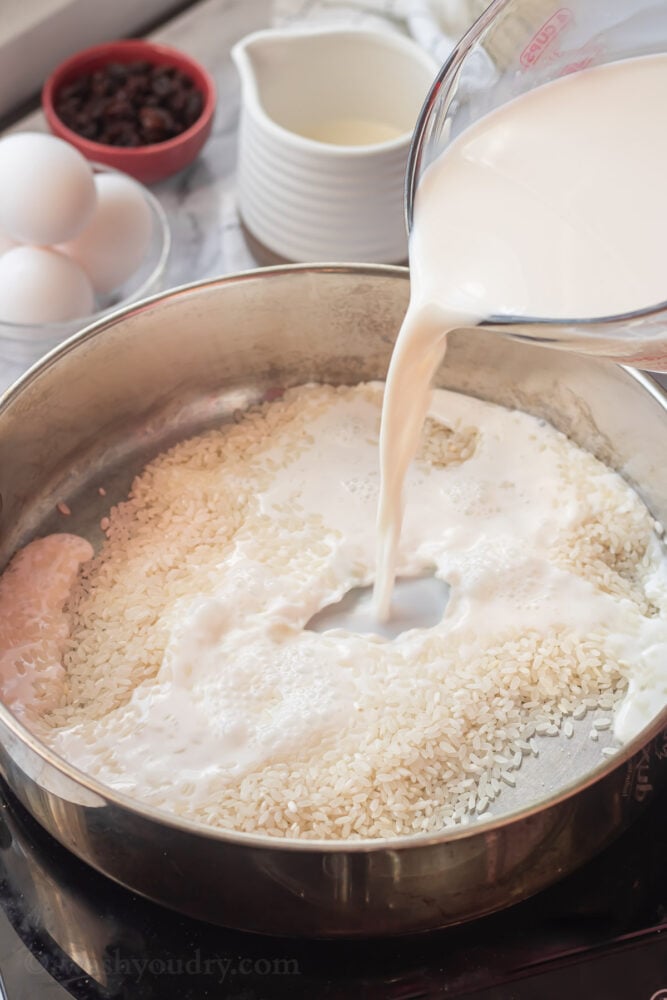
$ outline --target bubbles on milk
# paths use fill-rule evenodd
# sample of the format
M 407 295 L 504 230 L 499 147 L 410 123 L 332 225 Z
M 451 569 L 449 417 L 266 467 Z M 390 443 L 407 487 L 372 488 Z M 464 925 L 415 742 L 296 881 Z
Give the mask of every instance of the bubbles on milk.
M 359 476 L 354 476 L 341 481 L 341 485 L 351 494 L 362 501 L 369 504 L 376 505 L 378 500 L 379 492 L 379 477 L 376 473 L 375 475 Z

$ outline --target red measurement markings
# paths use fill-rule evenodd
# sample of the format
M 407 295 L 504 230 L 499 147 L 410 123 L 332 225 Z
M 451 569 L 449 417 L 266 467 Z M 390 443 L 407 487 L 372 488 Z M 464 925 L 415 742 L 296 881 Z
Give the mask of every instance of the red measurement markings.
M 562 67 L 559 74 L 561 77 L 590 67 L 598 63 L 604 50 L 601 46 L 597 46 L 588 50 L 580 49 L 580 58 Z
M 561 8 L 552 15 L 537 32 L 522 52 L 520 58 L 521 65 L 527 68 L 533 67 L 560 34 L 574 19 L 573 12 L 568 8 Z

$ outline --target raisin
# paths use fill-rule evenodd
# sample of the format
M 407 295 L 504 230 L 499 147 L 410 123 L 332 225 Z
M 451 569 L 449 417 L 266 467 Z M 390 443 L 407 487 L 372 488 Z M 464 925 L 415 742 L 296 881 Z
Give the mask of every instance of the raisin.
M 172 65 L 151 65 L 147 60 L 136 60 L 127 64 L 113 62 L 64 85 L 56 96 L 54 109 L 65 124 L 83 137 L 104 143 L 129 147 L 160 142 L 180 134 L 197 120 L 203 109 L 203 98 L 190 77 Z
M 173 125 L 173 119 L 169 112 L 161 108 L 155 107 L 144 107 L 139 110 L 139 120 L 143 128 L 148 129 L 163 129 L 166 133 Z
M 192 125 L 199 117 L 203 109 L 203 99 L 201 93 L 196 90 L 189 95 L 186 106 L 184 115 L 184 119 L 188 126 Z
M 96 97 L 104 97 L 109 95 L 112 90 L 112 85 L 110 80 L 105 74 L 100 71 L 97 71 L 92 74 L 90 86 L 91 94 Z
M 108 102 L 104 110 L 104 117 L 108 119 L 124 119 L 128 120 L 134 118 L 134 107 L 121 90 L 117 95 Z
M 78 134 L 84 138 L 91 140 L 97 139 L 99 134 L 99 125 L 94 121 L 90 120 L 80 124 L 78 124 L 76 130 Z
M 129 67 L 125 64 L 117 62 L 112 62 L 105 66 L 104 70 L 109 80 L 115 83 L 120 84 L 124 83 L 128 75 Z
M 161 98 L 166 97 L 172 93 L 174 88 L 174 83 L 170 78 L 165 75 L 161 75 L 153 78 L 151 86 L 152 93 Z

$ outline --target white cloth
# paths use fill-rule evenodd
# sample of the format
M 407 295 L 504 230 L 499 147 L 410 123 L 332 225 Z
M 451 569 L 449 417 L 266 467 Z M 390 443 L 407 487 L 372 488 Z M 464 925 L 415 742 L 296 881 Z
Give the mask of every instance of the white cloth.
M 304 24 L 338 25 L 380 28 L 400 31 L 410 35 L 439 61 L 444 63 L 457 39 L 471 24 L 479 7 L 480 0 L 275 0 L 273 22 L 276 27 L 297 26 Z
M 398 31 L 410 36 L 436 59 L 437 63 L 444 64 L 456 43 L 486 7 L 490 0 L 273 0 L 273 27 L 300 29 L 314 26 L 353 26 Z M 468 68 L 464 85 L 472 90 L 488 87 L 495 75 L 495 70 L 483 53 L 479 53 Z

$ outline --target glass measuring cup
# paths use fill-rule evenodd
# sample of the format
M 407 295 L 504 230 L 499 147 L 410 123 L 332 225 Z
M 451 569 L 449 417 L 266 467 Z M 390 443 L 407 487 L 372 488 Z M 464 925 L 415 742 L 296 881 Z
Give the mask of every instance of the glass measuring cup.
M 456 47 L 437 76 L 418 119 L 409 156 L 406 183 L 406 210 L 408 230 L 412 230 L 415 193 L 423 172 L 453 139 L 483 116 L 529 90 L 575 71 L 640 55 L 667 52 L 667 5 L 652 0 L 621 0 L 613 5 L 606 0 L 568 0 L 567 6 L 558 6 L 557 0 L 494 0 Z M 558 318 L 509 315 L 490 316 L 482 325 L 518 340 L 600 356 L 623 364 L 659 372 L 667 372 L 667 300 L 628 313 L 590 318 Z M 667 267 L 664 290 L 667 297 Z

